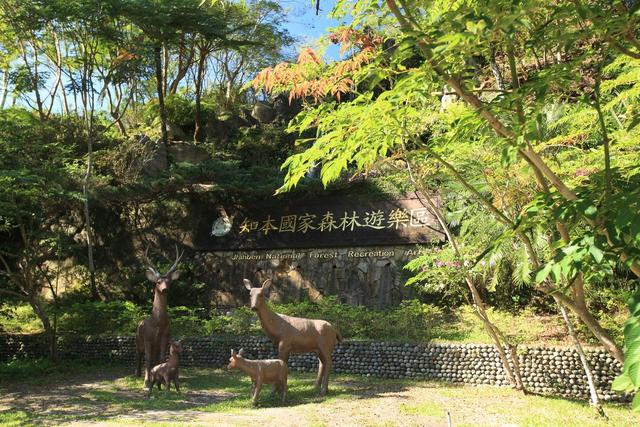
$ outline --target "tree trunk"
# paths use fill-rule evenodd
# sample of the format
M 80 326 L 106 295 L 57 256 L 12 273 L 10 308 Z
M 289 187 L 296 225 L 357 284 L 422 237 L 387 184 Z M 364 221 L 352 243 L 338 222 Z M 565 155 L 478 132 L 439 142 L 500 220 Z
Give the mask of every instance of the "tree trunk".
M 162 55 L 162 47 L 158 45 L 154 47 L 155 67 L 157 86 L 159 110 L 161 125 L 161 129 L 162 141 L 167 153 L 168 151 L 168 144 L 167 121 L 164 100 L 163 72 Z
M 9 79 L 9 70 L 8 68 L 4 70 L 3 71 L 2 93 L 2 96 L 0 100 L 0 109 L 4 109 L 8 93 Z
M 595 384 L 592 371 L 582 347 L 578 339 L 570 319 L 565 309 L 558 299 L 556 297 L 556 302 L 558 305 L 568 330 L 569 335 L 574 343 L 582 364 L 586 375 L 591 397 L 591 404 L 599 415 L 604 417 L 606 416 L 600 403 Z
M 199 56 L 196 79 L 195 84 L 196 88 L 195 99 L 195 122 L 194 141 L 203 141 L 202 122 L 201 100 L 202 92 L 202 86 L 204 74 L 204 70 L 206 65 L 207 52 L 203 49 L 199 49 Z
M 96 301 L 100 300 L 95 277 L 95 266 L 93 252 L 93 238 L 92 225 L 90 211 L 90 189 L 92 176 L 93 160 L 94 117 L 93 66 L 93 62 L 88 59 L 87 51 L 83 49 L 83 64 L 81 84 L 81 95 L 86 135 L 87 135 L 87 164 L 83 181 L 83 210 L 85 221 L 86 240 L 87 244 L 88 264 L 90 279 L 90 291 L 93 299 Z
M 95 266 L 93 252 L 93 246 L 92 225 L 90 213 L 89 188 L 92 175 L 93 152 L 92 151 L 92 135 L 89 135 L 88 140 L 88 151 L 87 166 L 85 174 L 83 178 L 83 212 L 85 219 L 85 225 L 89 274 L 90 286 L 90 290 L 93 300 L 97 301 L 100 300 L 95 277 Z
M 487 314 L 481 297 L 471 277 L 467 273 L 465 281 L 472 295 L 473 301 L 474 314 L 481 320 L 485 329 L 491 338 L 502 362 L 503 368 L 508 379 L 513 388 L 520 391 L 524 394 L 528 393 L 523 383 L 515 347 L 509 344 L 502 333 L 499 330 L 491 321 Z M 414 177 L 411 166 L 408 160 L 405 160 L 411 181 L 415 188 L 422 193 L 423 197 L 419 197 L 420 201 L 426 200 L 426 205 L 436 217 L 455 253 L 463 265 L 463 259 L 455 238 L 452 234 L 440 210 L 432 200 L 428 191 L 421 186 Z
M 56 331 L 54 327 L 52 327 L 51 323 L 47 314 L 43 307 L 38 295 L 31 295 L 29 302 L 34 311 L 40 320 L 44 328 L 47 339 L 47 344 L 48 348 L 49 356 L 52 361 L 57 361 L 57 340 Z

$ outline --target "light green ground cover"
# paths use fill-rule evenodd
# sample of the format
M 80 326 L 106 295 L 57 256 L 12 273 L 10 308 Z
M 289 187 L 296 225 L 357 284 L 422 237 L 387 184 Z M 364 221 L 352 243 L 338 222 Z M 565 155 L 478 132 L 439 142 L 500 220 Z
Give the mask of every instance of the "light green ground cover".
M 288 400 L 284 405 L 264 388 L 257 409 L 251 406 L 249 398 L 249 380 L 241 373 L 207 369 L 184 369 L 182 393 L 155 390 L 150 400 L 145 399 L 141 380 L 130 376 L 130 368 L 107 366 L 90 367 L 73 365 L 62 370 L 30 376 L 0 377 L 0 426 L 60 425 L 98 425 L 196 426 L 200 425 L 235 426 L 263 425 L 268 426 L 412 426 L 446 426 L 446 413 L 450 413 L 454 426 L 494 426 L 498 425 L 539 426 L 577 425 L 584 426 L 640 426 L 640 413 L 633 413 L 627 406 L 605 405 L 609 421 L 598 418 L 586 403 L 539 396 L 523 396 L 507 388 L 457 386 L 441 383 L 398 380 L 384 380 L 348 375 L 332 375 L 330 394 L 324 398 L 317 396 L 313 389 L 314 376 L 307 374 L 291 373 Z
M 326 318 L 339 327 L 346 339 L 371 339 L 428 342 L 491 343 L 491 339 L 486 333 L 482 325 L 474 316 L 469 307 L 462 307 L 451 313 L 445 313 L 443 309 L 425 304 L 409 306 L 388 313 L 356 308 L 337 310 L 328 317 L 323 313 L 308 313 L 303 310 L 296 310 L 293 305 L 278 307 L 288 314 L 300 315 L 314 318 Z M 514 342 L 527 344 L 571 345 L 566 336 L 566 331 L 558 316 L 537 316 L 527 309 L 517 314 L 490 309 L 490 316 L 499 328 Z M 28 305 L 21 305 L 16 307 L 11 316 L 0 316 L 0 330 L 12 334 L 30 334 L 42 332 L 41 324 Z M 210 330 L 209 325 L 229 320 L 224 316 L 216 320 L 204 321 L 193 316 L 173 316 L 172 320 L 172 332 L 177 336 L 204 335 L 220 335 L 220 331 Z M 230 321 L 233 328 L 233 335 L 261 334 L 254 313 L 241 311 Z M 124 329 L 111 331 L 109 335 L 132 335 L 138 319 L 133 317 L 130 321 L 122 322 Z M 82 318 L 74 323 L 67 319 L 73 332 L 79 328 L 75 323 L 87 324 Z M 616 326 L 614 335 L 618 336 L 622 319 Z M 98 331 L 84 331 L 89 335 L 99 335 Z M 587 334 L 582 337 L 587 340 L 592 337 Z M 403 331 L 405 336 L 398 332 Z

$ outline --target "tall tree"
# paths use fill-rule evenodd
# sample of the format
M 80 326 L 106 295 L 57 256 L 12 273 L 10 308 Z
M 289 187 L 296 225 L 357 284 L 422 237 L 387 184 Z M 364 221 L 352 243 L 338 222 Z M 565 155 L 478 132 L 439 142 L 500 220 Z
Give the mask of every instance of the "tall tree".
M 8 109 L 0 112 L 0 209 L 0 237 L 4 243 L 0 253 L 0 295 L 29 303 L 41 322 L 47 336 L 50 356 L 55 359 L 56 353 L 56 339 L 55 328 L 49 317 L 42 293 L 43 289 L 51 284 L 52 273 L 46 266 L 45 261 L 55 259 L 58 239 L 54 230 L 57 220 L 68 211 L 68 207 L 79 194 L 72 190 L 78 177 L 67 171 L 72 161 L 72 147 L 64 142 L 64 137 L 56 126 L 43 122 L 29 112 L 16 109 Z
M 585 285 L 620 260 L 637 275 L 638 246 L 634 243 L 636 232 L 629 227 L 634 217 L 627 206 L 637 205 L 637 154 L 627 149 L 637 131 L 632 115 L 619 119 L 622 124 L 613 143 L 600 105 L 616 106 L 622 99 L 610 93 L 608 101 L 598 101 L 598 82 L 605 77 L 598 70 L 608 69 L 619 50 L 594 42 L 597 31 L 586 25 L 574 3 L 472 1 L 451 5 L 447 2 L 338 2 L 337 9 L 354 6 L 356 32 L 349 28 L 333 37 L 359 47 L 355 54 L 340 63 L 324 67 L 310 50 L 294 65 L 281 65 L 261 72 L 256 82 L 269 91 L 288 90 L 293 96 L 323 100 L 316 108 L 307 110 L 290 127 L 301 132 L 314 128 L 318 136 L 308 151 L 291 157 L 284 165 L 288 172 L 284 189 L 292 188 L 314 166 L 321 163 L 323 183 L 335 180 L 349 167 L 367 168 L 389 155 L 404 156 L 414 151 L 437 164 L 462 184 L 474 200 L 503 225 L 505 239 L 513 237 L 522 242 L 534 267 L 538 289 L 556 297 L 580 318 L 613 356 L 622 361 L 623 353 L 588 309 L 585 298 Z M 465 150 L 487 150 L 490 157 L 475 157 L 482 170 L 519 168 L 537 184 L 511 190 L 522 197 L 519 204 L 500 204 L 495 194 L 486 194 L 485 177 L 464 166 Z M 556 118 L 552 112 L 559 99 L 576 106 L 571 123 Z M 627 80 L 624 88 L 613 78 L 600 86 L 623 91 L 625 99 L 637 99 Z M 620 28 L 620 11 L 609 9 L 612 28 Z M 373 38 L 373 26 L 383 26 L 387 41 Z M 541 252 L 533 245 L 540 235 L 549 242 Z M 587 142 L 570 149 L 576 136 Z M 584 163 L 602 165 L 585 173 Z M 615 150 L 617 165 L 611 168 L 611 150 Z M 553 156 L 565 158 L 567 162 L 558 166 Z M 337 102 L 344 93 L 352 93 L 346 102 Z M 589 102 L 575 104 L 579 98 Z

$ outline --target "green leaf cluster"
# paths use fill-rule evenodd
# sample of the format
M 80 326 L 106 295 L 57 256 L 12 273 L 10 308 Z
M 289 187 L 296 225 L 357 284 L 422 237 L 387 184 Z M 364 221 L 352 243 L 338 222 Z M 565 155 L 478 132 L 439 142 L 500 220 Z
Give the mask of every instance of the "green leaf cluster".
M 622 374 L 615 379 L 612 385 L 612 389 L 628 393 L 637 392 L 632 402 L 633 410 L 640 411 L 640 371 L 640 292 L 629 299 L 629 304 L 630 316 L 624 325 L 624 334 L 625 360 Z

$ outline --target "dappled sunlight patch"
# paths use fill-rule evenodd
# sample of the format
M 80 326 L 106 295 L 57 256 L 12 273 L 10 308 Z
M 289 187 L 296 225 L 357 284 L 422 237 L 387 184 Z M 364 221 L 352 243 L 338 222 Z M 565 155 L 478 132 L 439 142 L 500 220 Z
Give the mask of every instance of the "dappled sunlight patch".
M 593 413 L 588 404 L 538 396 L 524 396 L 511 389 L 486 386 L 476 387 L 403 379 L 384 379 L 351 375 L 332 374 L 328 396 L 319 396 L 314 389 L 315 374 L 291 372 L 287 402 L 281 403 L 279 396 L 270 394 L 271 386 L 264 386 L 257 407 L 252 406 L 250 396 L 251 381 L 243 374 L 219 369 L 187 368 L 182 371 L 182 393 L 155 389 L 147 400 L 142 379 L 130 376 L 130 369 L 121 367 L 120 374 L 108 381 L 101 377 L 91 384 L 85 372 L 68 374 L 66 386 L 59 384 L 57 374 L 52 376 L 57 382 L 47 389 L 48 376 L 43 377 L 39 385 L 16 383 L 21 392 L 1 395 L 3 407 L 9 410 L 0 411 L 0 425 L 16 426 L 31 425 L 58 425 L 64 423 L 86 426 L 90 424 L 160 426 L 173 427 L 207 425 L 254 425 L 275 426 L 282 425 L 282 420 L 295 420 L 301 425 L 446 425 L 447 411 L 451 414 L 453 425 L 481 426 L 486 425 L 560 425 L 570 419 L 584 425 L 604 425 Z M 640 414 L 634 415 L 627 406 L 604 405 L 611 421 L 608 425 L 623 426 L 640 425 Z
M 434 402 L 424 402 L 417 404 L 400 404 L 399 408 L 400 412 L 405 414 L 412 415 L 419 415 L 433 417 L 439 417 L 443 415 L 441 414 L 446 414 L 446 410 L 440 405 Z
M 2 410 L 0 413 L 0 425 L 7 427 L 16 427 L 21 426 L 29 422 L 32 418 L 26 412 L 18 410 L 10 410 L 6 411 Z

